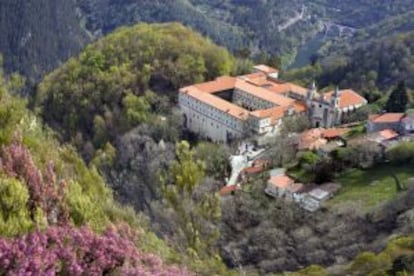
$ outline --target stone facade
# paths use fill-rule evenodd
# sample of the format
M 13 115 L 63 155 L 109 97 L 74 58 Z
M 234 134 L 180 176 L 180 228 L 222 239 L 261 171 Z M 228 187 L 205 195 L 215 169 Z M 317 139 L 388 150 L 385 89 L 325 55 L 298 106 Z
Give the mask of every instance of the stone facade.
M 193 132 L 198 134 L 203 137 L 218 142 L 225 142 L 242 137 L 245 130 L 246 122 L 242 118 L 238 118 L 227 113 L 219 109 L 214 106 L 198 100 L 186 94 L 180 93 L 179 98 L 179 104 L 184 117 L 184 126 Z
M 336 87 L 335 91 L 322 94 L 317 94 L 315 83 L 309 90 L 306 99 L 306 104 L 308 109 L 308 113 L 312 126 L 318 128 L 320 127 L 327 128 L 342 124 L 344 119 L 349 116 L 359 108 L 367 104 L 366 100 L 355 92 L 351 90 L 345 90 L 341 91 Z

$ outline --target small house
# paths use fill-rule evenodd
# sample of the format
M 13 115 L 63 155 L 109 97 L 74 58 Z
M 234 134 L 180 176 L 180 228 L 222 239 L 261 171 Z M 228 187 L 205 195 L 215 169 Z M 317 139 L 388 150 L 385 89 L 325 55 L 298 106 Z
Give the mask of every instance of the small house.
M 267 187 L 266 187 L 265 191 L 269 196 L 284 198 L 289 200 L 293 200 L 297 201 L 297 200 L 300 196 L 300 192 L 303 188 L 303 184 L 297 183 L 291 178 L 288 176 L 284 175 L 281 175 L 277 176 L 272 176 L 268 181 Z
M 368 134 L 369 133 L 377 132 L 379 131 L 387 129 L 391 129 L 397 132 L 398 132 L 402 131 L 401 126 L 402 121 L 405 116 L 405 113 L 383 113 L 385 114 L 380 114 L 370 115 L 366 126 Z

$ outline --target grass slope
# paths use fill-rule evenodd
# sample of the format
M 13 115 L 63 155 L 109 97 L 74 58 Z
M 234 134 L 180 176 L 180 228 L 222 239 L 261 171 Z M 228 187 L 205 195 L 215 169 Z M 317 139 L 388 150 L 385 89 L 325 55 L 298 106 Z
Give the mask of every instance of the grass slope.
M 414 171 L 412 166 L 408 165 L 398 167 L 389 165 L 381 165 L 367 170 L 353 169 L 341 175 L 337 180 L 338 182 L 342 184 L 342 189 L 333 199 L 328 202 L 328 206 L 343 207 L 351 205 L 356 206 L 363 212 L 365 212 L 372 208 L 393 198 L 397 195 L 397 190 L 395 182 L 390 173 L 394 173 L 402 183 L 406 183 L 408 179 L 414 177 Z

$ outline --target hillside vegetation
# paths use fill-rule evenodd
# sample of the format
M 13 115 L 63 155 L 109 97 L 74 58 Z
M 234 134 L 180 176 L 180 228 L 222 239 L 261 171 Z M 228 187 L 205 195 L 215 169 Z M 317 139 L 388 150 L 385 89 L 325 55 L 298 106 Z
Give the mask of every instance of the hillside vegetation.
M 111 191 L 95 168 L 86 165 L 71 146 L 59 144 L 53 132 L 43 126 L 40 120 L 27 110 L 25 101 L 11 96 L 8 91 L 9 83 L 3 83 L 0 75 L 0 147 L 0 249 L 2 253 L 0 257 L 0 274 L 26 274 L 43 275 L 47 274 L 68 275 L 98 275 L 102 274 L 113 275 L 126 274 L 155 275 L 192 275 L 188 270 L 174 265 L 186 261 L 148 230 L 145 220 L 130 208 L 122 207 L 114 201 Z
M 88 28 L 94 32 L 105 33 L 112 30 L 116 27 L 141 21 L 148 22 L 156 22 L 179 21 L 211 38 L 217 43 L 235 51 L 249 49 L 254 52 L 261 51 L 266 54 L 282 56 L 285 62 L 291 61 L 300 45 L 305 44 L 321 31 L 333 34 L 333 38 L 343 38 L 338 26 L 344 26 L 361 31 L 366 30 L 370 36 L 375 36 L 376 32 L 372 29 L 386 21 L 388 28 L 387 34 L 404 29 L 412 20 L 407 18 L 404 22 L 390 20 L 395 16 L 401 17 L 413 10 L 412 1 L 406 0 L 389 2 L 379 1 L 351 0 L 346 2 L 340 1 L 313 0 L 309 1 L 300 0 L 290 1 L 254 1 L 246 0 L 202 1 L 196 0 L 184 1 L 180 0 L 166 1 L 142 1 L 138 4 L 131 2 L 116 2 L 104 0 L 84 0 L 79 3 L 87 22 Z
M 347 50 L 335 52 L 326 57 L 319 60 L 313 65 L 290 71 L 285 73 L 284 77 L 288 79 L 297 80 L 301 80 L 303 84 L 310 83 L 315 79 L 320 87 L 338 85 L 343 88 L 350 87 L 364 95 L 371 103 L 385 95 L 395 86 L 401 81 L 405 81 L 408 88 L 414 89 L 414 32 L 406 32 L 362 43 L 357 43 L 354 48 Z
M 244 0 L 209 1 L 191 0 L 153 0 L 133 1 L 87 0 L 54 1 L 43 0 L 32 3 L 21 0 L 15 1 L 7 0 L 0 3 L 0 29 L 4 37 L 0 43 L 0 51 L 5 57 L 5 66 L 8 73 L 18 71 L 25 76 L 35 80 L 47 73 L 69 58 L 78 54 L 89 42 L 109 33 L 120 27 L 133 25 L 140 22 L 154 23 L 171 22 L 179 22 L 208 37 L 216 43 L 225 47 L 238 56 L 243 57 L 254 57 L 257 61 L 286 66 L 292 63 L 299 51 L 300 64 L 307 64 L 315 51 L 324 56 L 333 51 L 352 48 L 355 40 L 366 41 L 386 35 L 412 30 L 414 25 L 412 0 L 384 1 L 354 0 L 349 1 L 307 0 L 258 1 Z
M 220 218 L 220 202 L 214 191 L 208 192 L 202 184 L 207 171 L 215 171 L 213 163 L 221 167 L 226 158 L 223 151 L 211 160 L 207 160 L 208 152 L 201 158 L 199 152 L 181 139 L 187 135 L 181 128 L 181 116 L 175 111 L 177 87 L 231 73 L 234 66 L 234 58 L 225 50 L 180 24 L 140 24 L 127 28 L 123 28 L 91 45 L 83 52 L 49 75 L 40 83 L 35 105 L 41 116 L 59 133 L 62 140 L 70 142 L 78 149 L 89 164 L 95 165 L 106 178 L 116 197 L 120 202 L 132 205 L 138 211 L 144 211 L 151 219 L 151 227 L 159 236 L 164 237 L 175 250 L 191 259 L 197 271 L 203 270 L 204 274 L 227 273 L 217 253 L 218 222 Z
M 90 39 L 87 33 L 82 29 L 78 15 L 76 12 L 76 3 L 72 0 L 40 0 L 36 1 L 14 0 L 6 0 L 0 2 L 0 32 L 2 35 L 0 42 L 0 53 L 5 57 L 4 62 L 4 67 L 7 73 L 11 73 L 17 71 L 27 77 L 37 80 L 46 73 L 52 70 L 68 58 L 78 53 Z
M 121 29 L 89 46 L 77 57 L 71 59 L 63 66 L 46 77 L 39 85 L 36 102 L 45 121 L 59 130 L 65 140 L 74 142 L 90 160 L 96 149 L 102 149 L 108 142 L 113 143 L 118 135 L 125 133 L 140 124 L 148 122 L 164 125 L 168 122 L 162 122 L 157 115 L 165 114 L 167 121 L 171 118 L 171 103 L 174 102 L 176 90 L 182 86 L 231 73 L 233 69 L 233 58 L 226 50 L 215 45 L 201 36 L 179 24 L 140 24 L 133 27 Z

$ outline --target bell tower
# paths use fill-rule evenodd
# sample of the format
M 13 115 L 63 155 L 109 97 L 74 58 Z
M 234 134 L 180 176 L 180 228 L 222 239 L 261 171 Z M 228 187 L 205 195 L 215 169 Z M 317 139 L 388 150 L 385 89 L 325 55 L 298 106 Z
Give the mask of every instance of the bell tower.
M 311 86 L 310 86 L 308 91 L 307 94 L 307 100 L 313 100 L 313 99 L 315 96 L 317 92 L 316 84 L 314 80 Z
M 335 109 L 339 108 L 340 100 L 341 93 L 338 86 L 337 85 L 331 99 L 331 103 L 332 107 L 336 108 Z

